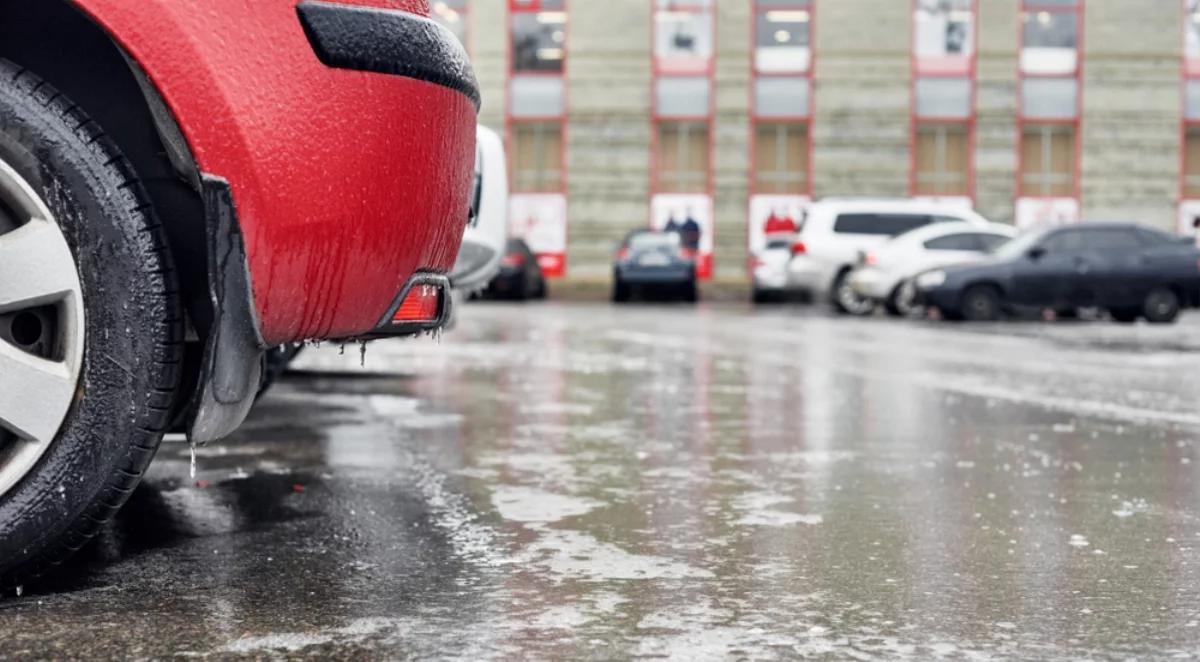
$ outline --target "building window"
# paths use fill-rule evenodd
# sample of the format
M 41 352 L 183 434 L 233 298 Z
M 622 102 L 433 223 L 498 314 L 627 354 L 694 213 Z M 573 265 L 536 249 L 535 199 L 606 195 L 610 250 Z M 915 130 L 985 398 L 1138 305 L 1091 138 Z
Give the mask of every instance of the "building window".
M 529 123 L 517 123 L 512 126 L 512 159 L 513 167 L 512 180 L 514 193 L 532 193 L 555 192 L 562 190 L 562 124 L 558 122 L 533 122 Z
M 513 72 L 548 72 L 561 74 L 564 68 L 566 33 L 566 15 L 562 0 L 542 0 L 535 10 L 514 11 L 512 19 Z M 518 0 L 517 9 L 535 4 L 531 1 L 523 3 Z
M 811 13 L 808 0 L 760 0 L 757 4 L 755 38 L 755 69 L 761 73 L 803 73 L 809 71 L 811 64 Z
M 805 195 L 808 191 L 808 145 L 807 126 L 802 123 L 759 123 L 756 127 L 755 137 L 754 190 L 759 193 Z
M 1021 144 L 1022 169 L 1021 174 L 1021 194 L 1025 196 L 1048 197 L 1074 197 L 1076 153 L 1074 125 L 1043 124 L 1028 126 L 1023 130 Z
M 468 0 L 435 0 L 431 5 L 431 17 L 436 21 L 450 30 L 466 48 L 469 41 L 469 9 Z
M 965 124 L 949 123 L 945 124 L 919 124 L 916 129 L 914 166 L 916 171 L 914 195 L 927 196 L 968 196 L 970 191 L 969 183 L 970 167 L 969 129 Z
M 972 201 L 974 194 L 974 147 L 976 60 L 975 56 L 977 0 L 914 0 L 912 58 L 910 194 L 914 196 L 947 197 Z
M 665 121 L 658 124 L 658 147 L 657 178 L 659 190 L 674 193 L 708 193 L 709 155 L 709 125 L 705 122 L 677 121 Z
M 568 4 L 566 0 L 508 0 L 509 67 L 506 116 L 507 144 L 510 165 L 509 232 L 511 237 L 523 239 L 534 253 L 545 275 L 556 278 L 565 275 L 567 266 L 568 209 L 566 154 L 568 122 L 567 70 L 569 66 Z
M 1020 15 L 1020 49 L 1018 69 L 1018 130 L 1019 134 L 1016 223 L 1020 228 L 1078 222 L 1080 215 L 1079 188 L 1080 134 L 1080 115 L 1082 92 L 1082 63 L 1080 52 L 1083 36 L 1083 3 L 1079 0 L 1023 0 Z

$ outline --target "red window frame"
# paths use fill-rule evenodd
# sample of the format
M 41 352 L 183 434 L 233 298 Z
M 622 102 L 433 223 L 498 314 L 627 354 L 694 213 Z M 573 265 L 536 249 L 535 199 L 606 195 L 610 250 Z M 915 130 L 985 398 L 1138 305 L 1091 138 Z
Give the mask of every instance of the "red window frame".
M 715 138 L 714 134 L 716 99 L 715 79 L 718 0 L 712 0 L 712 4 L 708 7 L 684 0 L 674 0 L 669 10 L 659 10 L 657 0 L 650 0 L 652 15 L 652 26 L 650 32 L 652 65 L 651 86 L 651 124 L 650 193 L 652 197 L 661 193 L 678 193 L 659 189 L 659 132 L 661 124 L 671 122 L 706 123 L 707 131 L 707 153 L 706 194 L 714 200 L 715 182 Z M 700 13 L 711 12 L 713 19 L 711 25 L 713 52 L 701 73 L 686 73 L 664 71 L 656 52 L 658 17 L 660 11 L 688 13 Z M 658 80 L 663 77 L 704 76 L 708 81 L 709 89 L 707 114 L 703 118 L 696 116 L 665 115 L 660 113 L 658 101 Z M 649 214 L 653 223 L 652 210 Z
M 809 60 L 807 69 L 802 72 L 764 72 L 759 69 L 757 58 L 759 31 L 759 17 L 770 11 L 775 11 L 781 8 L 763 6 L 760 0 L 753 0 L 751 26 L 749 109 L 749 145 L 748 192 L 751 197 L 760 194 L 756 172 L 758 149 L 758 131 L 760 124 L 787 124 L 805 127 L 806 155 L 806 179 L 803 195 L 813 198 L 813 130 L 816 92 L 814 78 L 817 57 L 816 48 L 816 7 L 818 0 L 809 0 L 802 9 L 809 13 Z M 759 80 L 766 78 L 805 78 L 808 82 L 808 107 L 803 115 L 762 117 L 758 112 L 756 91 Z
M 505 138 L 509 155 L 510 185 L 515 185 L 515 164 L 512 159 L 515 154 L 512 143 L 514 126 L 521 124 L 538 124 L 559 123 L 561 136 L 559 160 L 560 168 L 560 186 L 556 189 L 539 191 L 535 193 L 567 193 L 567 166 L 566 151 L 569 108 L 568 77 L 570 32 L 569 27 L 569 0 L 562 0 L 563 8 L 549 11 L 561 11 L 565 17 L 563 28 L 564 33 L 562 70 L 558 72 L 538 71 L 519 72 L 521 77 L 544 77 L 561 79 L 563 98 L 562 111 L 558 113 L 532 116 L 515 116 L 512 111 L 512 88 L 516 76 L 513 48 L 513 28 L 517 14 L 534 14 L 543 12 L 542 0 L 509 0 L 507 23 L 506 103 L 505 110 Z
M 910 107 L 909 156 L 909 197 L 928 196 L 919 192 L 917 153 L 917 139 L 919 127 L 925 125 L 967 126 L 967 176 L 965 196 L 970 199 L 973 206 L 976 199 L 976 131 L 978 111 L 977 102 L 977 67 L 978 63 L 980 10 L 979 0 L 971 0 L 972 19 L 971 30 L 972 49 L 965 72 L 935 68 L 923 69 L 917 52 L 916 18 L 920 0 L 912 0 L 910 11 Z M 919 78 L 964 78 L 969 80 L 969 106 L 967 118 L 928 116 L 918 115 L 917 83 Z
M 1187 51 L 1187 44 L 1188 22 L 1192 20 L 1188 7 L 1189 0 L 1181 0 L 1182 29 L 1180 35 L 1182 43 L 1181 68 L 1182 73 L 1180 93 L 1181 105 L 1179 174 L 1178 175 L 1178 200 L 1180 204 L 1187 201 L 1200 200 L 1200 196 L 1189 196 L 1187 192 L 1187 136 L 1190 130 L 1196 129 L 1200 131 L 1200 119 L 1190 119 L 1187 115 L 1187 107 L 1188 103 L 1187 94 L 1189 82 L 1196 82 L 1200 85 L 1200 58 L 1189 59 Z
M 562 9 L 543 9 L 543 0 L 508 0 L 508 10 L 506 24 L 506 94 L 504 135 L 508 164 L 510 195 L 559 194 L 566 202 L 566 217 L 564 221 L 564 252 L 568 249 L 570 240 L 568 168 L 567 152 L 570 105 L 568 68 L 570 64 L 570 0 L 562 0 Z M 513 31 L 516 15 L 521 14 L 536 14 L 545 11 L 561 11 L 564 16 L 563 27 L 564 37 L 562 46 L 563 54 L 561 71 L 520 71 L 520 77 L 537 77 L 560 78 L 563 98 L 561 113 L 518 117 L 512 111 L 513 85 L 517 75 L 513 50 Z M 559 129 L 559 184 L 557 188 L 533 191 L 516 191 L 517 175 L 515 157 L 514 128 L 523 124 L 545 124 L 556 123 Z M 546 274 L 555 277 L 565 275 L 565 269 L 562 273 Z
M 1017 160 L 1016 179 L 1016 199 L 1051 199 L 1072 198 L 1082 207 L 1081 177 L 1082 145 L 1082 135 L 1081 131 L 1084 89 L 1083 83 L 1085 26 L 1084 19 L 1085 0 L 1079 0 L 1072 6 L 1045 4 L 1036 0 L 1022 0 L 1020 8 L 1021 16 L 1034 12 L 1045 12 L 1061 14 L 1075 14 L 1077 18 L 1077 35 L 1075 69 L 1073 73 L 1063 74 L 1026 74 L 1021 62 L 1024 44 L 1024 21 L 1019 19 L 1017 32 L 1018 76 L 1016 95 L 1017 108 L 1016 137 Z M 1074 140 L 1074 154 L 1072 192 L 1070 196 L 1042 194 L 1026 194 L 1025 189 L 1023 140 L 1026 126 L 1072 126 Z M 1028 118 L 1024 116 L 1023 96 L 1026 79 L 1076 79 L 1076 105 L 1074 118 L 1068 119 Z

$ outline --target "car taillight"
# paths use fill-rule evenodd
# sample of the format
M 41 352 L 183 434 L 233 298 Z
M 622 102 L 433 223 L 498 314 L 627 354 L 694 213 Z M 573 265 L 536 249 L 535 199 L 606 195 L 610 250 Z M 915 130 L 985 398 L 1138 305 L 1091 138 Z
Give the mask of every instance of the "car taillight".
M 514 254 L 506 254 L 503 259 L 503 265 L 511 267 L 522 267 L 525 263 L 525 256 L 521 254 L 518 253 Z
M 878 261 L 878 256 L 874 253 L 868 253 L 864 255 L 863 261 L 865 265 L 871 266 L 876 265 Z
M 808 251 L 807 250 L 806 244 L 802 241 L 795 241 L 791 246 L 791 252 L 792 256 L 804 254 Z
M 438 286 L 418 283 L 412 287 L 393 317 L 393 322 L 398 323 L 429 322 L 437 322 L 441 310 L 441 303 L 442 291 Z
M 622 260 L 628 258 L 630 252 L 627 247 L 623 247 L 618 250 L 617 255 L 617 259 Z

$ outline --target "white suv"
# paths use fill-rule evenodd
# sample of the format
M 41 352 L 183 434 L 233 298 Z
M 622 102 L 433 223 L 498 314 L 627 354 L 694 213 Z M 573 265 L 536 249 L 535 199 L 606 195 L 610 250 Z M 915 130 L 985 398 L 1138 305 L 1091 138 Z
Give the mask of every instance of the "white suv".
M 861 297 L 850 285 L 849 276 L 862 253 L 868 252 L 894 237 L 919 227 L 939 222 L 964 222 L 986 227 L 989 222 L 974 211 L 958 205 L 906 199 L 831 199 L 822 200 L 811 205 L 797 239 L 792 248 L 792 256 L 788 266 L 789 288 L 806 293 L 815 300 L 826 299 L 840 312 L 860 313 L 874 306 L 874 302 Z

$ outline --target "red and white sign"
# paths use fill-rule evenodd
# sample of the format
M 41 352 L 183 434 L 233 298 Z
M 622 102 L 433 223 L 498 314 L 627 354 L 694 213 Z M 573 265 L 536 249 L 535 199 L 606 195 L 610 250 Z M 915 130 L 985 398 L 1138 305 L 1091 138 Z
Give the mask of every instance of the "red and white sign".
M 562 277 L 566 270 L 567 227 L 567 203 L 565 195 L 557 193 L 543 194 L 511 194 L 509 204 L 510 236 L 523 239 L 537 258 L 539 265 L 547 277 Z
M 1067 225 L 1080 222 L 1080 208 L 1079 201 L 1074 198 L 1018 198 L 1016 206 L 1015 226 L 1021 229 L 1030 229 L 1047 226 Z
M 711 277 L 713 268 L 713 202 L 710 196 L 703 194 L 658 194 L 653 197 L 651 228 L 660 231 L 678 231 L 683 238 L 684 249 L 697 252 L 697 276 L 706 279 Z
M 1198 245 L 1200 245 L 1200 200 L 1186 200 L 1180 203 L 1177 230 L 1180 236 L 1191 236 L 1195 238 Z
M 750 255 L 756 255 L 763 250 L 769 237 L 783 236 L 792 237 L 798 232 L 804 220 L 807 208 L 811 201 L 810 197 L 797 195 L 774 195 L 760 194 L 751 197 L 748 239 L 748 246 Z

